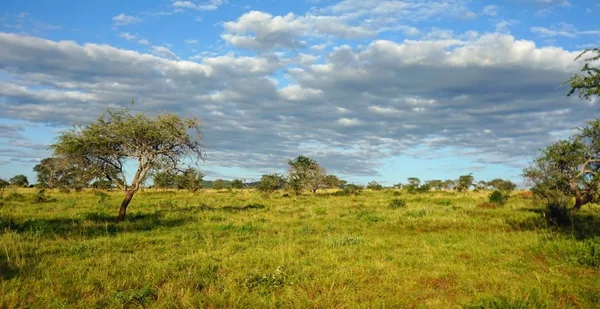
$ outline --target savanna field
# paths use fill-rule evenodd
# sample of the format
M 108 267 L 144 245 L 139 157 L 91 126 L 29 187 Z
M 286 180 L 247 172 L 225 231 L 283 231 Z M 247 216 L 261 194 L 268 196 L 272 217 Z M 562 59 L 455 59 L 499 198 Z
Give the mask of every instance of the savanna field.
M 597 308 L 600 304 L 600 205 L 586 205 L 565 228 L 556 228 L 548 224 L 541 204 L 522 192 L 514 192 L 504 207 L 491 208 L 487 203 L 489 191 L 463 193 L 442 191 L 411 194 L 401 190 L 364 191 L 358 196 L 337 196 L 333 192 L 286 197 L 280 191 L 269 198 L 250 190 L 203 190 L 196 192 L 143 190 L 134 197 L 126 222 L 115 224 L 115 217 L 123 195 L 119 192 L 84 191 L 67 193 L 51 190 L 40 196 L 35 189 L 6 189 L 0 202 L 0 308 L 120 308 L 413 308 Z

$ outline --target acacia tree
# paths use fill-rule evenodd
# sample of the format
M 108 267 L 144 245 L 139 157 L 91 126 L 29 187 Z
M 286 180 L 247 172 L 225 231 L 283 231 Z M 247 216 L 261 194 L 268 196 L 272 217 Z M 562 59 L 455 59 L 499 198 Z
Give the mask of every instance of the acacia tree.
M 326 173 L 324 168 L 319 165 L 315 160 L 304 156 L 298 156 L 296 159 L 288 161 L 289 167 L 289 182 L 294 185 L 296 195 L 300 194 L 302 189 L 307 189 L 316 195 L 316 191 L 323 186 Z
M 173 168 L 177 168 L 186 161 L 198 161 L 204 158 L 201 132 L 199 128 L 200 122 L 197 118 L 182 118 L 177 115 L 169 113 L 150 117 L 142 113 L 131 114 L 128 109 L 110 109 L 92 124 L 85 126 L 78 126 L 68 131 L 62 132 L 51 147 L 55 155 L 71 162 L 77 162 L 84 165 L 97 177 L 103 177 L 112 182 L 126 194 L 120 207 L 117 222 L 124 221 L 126 214 L 126 210 L 134 195 L 140 188 L 149 170 L 157 164 L 166 162 Z M 125 167 L 126 163 L 132 160 L 137 161 L 137 169 L 130 183 L 127 182 Z
M 464 175 L 460 176 L 456 183 L 456 188 L 458 192 L 468 191 L 471 186 L 472 186 L 474 182 L 474 178 L 472 174 L 467 174 L 469 175 Z
M 571 89 L 567 96 L 577 93 L 581 99 L 591 100 L 594 96 L 600 96 L 600 68 L 592 66 L 595 61 L 600 61 L 600 48 L 585 49 L 575 60 L 581 59 L 588 54 L 594 54 L 590 57 L 583 59 L 584 65 L 581 70 L 582 74 L 576 74 L 569 79 L 566 83 L 570 84 Z
M 10 184 L 10 185 L 14 186 L 23 187 L 27 187 L 29 186 L 29 182 L 26 176 L 21 174 L 13 177 L 9 180 Z
M 600 118 L 587 123 L 585 127 L 580 129 L 579 133 L 566 140 L 559 141 L 543 150 L 541 156 L 534 161 L 532 165 L 524 170 L 523 176 L 534 184 L 532 191 L 537 195 L 544 198 L 549 202 L 565 202 L 571 198 L 575 197 L 575 203 L 572 209 L 572 213 L 576 212 L 584 205 L 588 203 L 598 201 L 598 191 L 600 183 Z

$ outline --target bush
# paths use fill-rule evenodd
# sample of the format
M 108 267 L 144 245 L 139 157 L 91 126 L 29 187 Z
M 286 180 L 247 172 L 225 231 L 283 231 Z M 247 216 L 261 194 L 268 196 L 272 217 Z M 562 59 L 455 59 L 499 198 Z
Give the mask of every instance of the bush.
M 553 202 L 548 204 L 544 212 L 544 216 L 549 225 L 558 226 L 567 226 L 571 224 L 572 220 L 568 207 L 563 203 Z
M 346 185 L 345 185 L 342 192 L 345 194 L 343 195 L 358 195 L 363 191 L 363 187 L 358 185 L 350 184 Z
M 491 203 L 501 206 L 505 205 L 508 200 L 510 196 L 510 194 L 499 190 L 495 190 L 488 196 L 488 200 L 490 204 Z
M 407 205 L 405 201 L 401 199 L 394 199 L 390 202 L 389 207 L 389 208 L 394 209 L 398 209 L 406 207 L 406 205 Z
M 34 196 L 33 199 L 33 203 L 44 203 L 56 201 L 55 199 L 50 198 L 46 195 L 46 191 L 44 189 L 40 189 Z
M 382 190 L 383 188 L 383 186 L 377 182 L 376 181 L 372 181 L 368 183 L 367 188 L 367 189 L 376 190 Z

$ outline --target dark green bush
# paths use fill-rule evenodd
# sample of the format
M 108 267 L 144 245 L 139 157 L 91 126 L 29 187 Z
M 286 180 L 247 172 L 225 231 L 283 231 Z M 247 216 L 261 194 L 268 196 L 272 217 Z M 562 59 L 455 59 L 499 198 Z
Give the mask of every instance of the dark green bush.
M 592 267 L 600 267 L 600 237 L 596 237 L 594 238 L 586 240 L 580 244 L 577 253 L 576 259 L 579 264 Z
M 390 202 L 389 207 L 389 208 L 394 209 L 398 209 L 406 207 L 407 203 L 404 200 L 400 199 L 394 199 Z
M 495 190 L 488 196 L 488 200 L 490 204 L 491 203 L 501 206 L 505 205 L 508 200 L 510 196 L 510 193 L 504 192 L 499 190 Z
M 544 212 L 544 216 L 549 225 L 556 226 L 567 226 L 571 224 L 572 220 L 568 207 L 565 204 L 557 202 L 553 202 L 548 204 Z
M 25 200 L 25 196 L 22 194 L 15 192 L 13 192 L 4 197 L 5 202 L 6 201 L 17 201 L 21 202 Z

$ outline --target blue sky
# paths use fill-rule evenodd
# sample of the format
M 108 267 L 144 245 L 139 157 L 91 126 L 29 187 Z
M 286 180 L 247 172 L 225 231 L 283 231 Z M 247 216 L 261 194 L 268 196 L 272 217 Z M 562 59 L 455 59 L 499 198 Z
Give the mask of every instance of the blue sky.
M 576 127 L 598 115 L 597 101 L 586 102 L 564 96 L 568 89 L 559 86 L 582 65 L 572 60 L 583 48 L 600 46 L 600 5 L 594 1 L 540 0 L 476 1 L 459 0 L 287 1 L 10 1 L 0 2 L 0 177 L 7 178 L 22 173 L 35 180 L 32 166 L 50 154 L 46 149 L 60 131 L 72 125 L 91 122 L 110 106 L 126 106 L 133 97 L 137 102 L 135 108 L 149 113 L 168 111 L 202 118 L 208 157 L 202 168 L 208 179 L 227 178 L 258 179 L 262 173 L 285 172 L 287 159 L 303 154 L 314 158 L 330 172 L 359 184 L 373 180 L 392 185 L 414 175 L 424 179 L 453 179 L 472 172 L 479 181 L 500 177 L 521 182 L 520 172 L 547 144 L 569 135 Z

